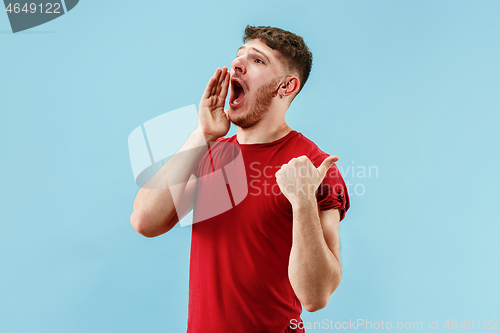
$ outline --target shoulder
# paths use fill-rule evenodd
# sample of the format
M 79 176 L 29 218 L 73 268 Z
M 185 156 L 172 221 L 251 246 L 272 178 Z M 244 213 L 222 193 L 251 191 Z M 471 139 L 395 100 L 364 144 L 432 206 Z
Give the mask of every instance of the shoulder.
M 216 143 L 219 142 L 231 142 L 235 143 L 236 141 L 236 134 L 230 137 L 222 137 L 217 139 L 216 142 Z
M 320 165 L 325 158 L 330 155 L 319 148 L 317 144 L 300 132 L 296 132 L 297 134 L 292 137 L 291 144 L 296 147 L 297 151 L 301 151 L 302 154 L 307 156 L 314 164 Z
M 239 150 L 236 139 L 236 135 L 229 137 L 224 137 L 218 138 L 215 142 L 210 144 L 210 151 L 214 154 L 218 154 L 223 152 L 226 153 L 229 151 Z

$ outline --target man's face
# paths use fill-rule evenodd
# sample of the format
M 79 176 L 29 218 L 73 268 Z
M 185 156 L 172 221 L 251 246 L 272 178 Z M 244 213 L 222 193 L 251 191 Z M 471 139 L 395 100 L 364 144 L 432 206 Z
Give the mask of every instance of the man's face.
M 229 119 L 235 124 L 243 128 L 247 128 L 253 126 L 261 120 L 268 110 L 273 100 L 277 95 L 280 82 L 283 77 L 282 72 L 282 65 L 278 52 L 272 49 L 258 39 L 250 41 L 241 47 L 238 51 L 236 59 L 232 61 L 231 78 L 231 92 L 229 102 L 230 106 L 229 115 Z

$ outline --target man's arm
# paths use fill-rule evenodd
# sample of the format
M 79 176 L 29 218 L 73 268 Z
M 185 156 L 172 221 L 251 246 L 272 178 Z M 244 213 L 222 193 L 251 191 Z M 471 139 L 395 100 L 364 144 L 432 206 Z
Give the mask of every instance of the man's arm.
M 338 229 L 340 217 L 339 211 L 334 209 L 318 212 L 317 202 L 316 201 L 293 208 L 293 243 L 289 261 L 289 278 L 294 291 L 306 310 L 310 312 L 316 311 L 326 307 L 330 296 L 337 288 L 341 279 L 340 249 Z
M 218 68 L 213 76 L 209 81 L 200 102 L 198 113 L 198 127 L 190 136 L 183 146 L 139 191 L 135 199 L 131 216 L 131 223 L 135 230 L 146 237 L 154 237 L 170 231 L 179 220 L 193 208 L 193 199 L 196 186 L 196 178 L 192 173 L 207 149 L 207 143 L 212 142 L 225 135 L 229 132 L 230 123 L 224 108 L 225 101 L 228 91 L 230 79 L 230 75 L 225 66 L 222 70 Z
M 277 182 L 282 192 L 291 203 L 293 212 L 293 226 L 292 247 L 290 255 L 288 271 L 290 282 L 297 296 L 307 311 L 312 312 L 326 307 L 330 296 L 338 287 L 341 277 L 340 249 L 338 229 L 340 218 L 340 212 L 336 209 L 324 211 L 319 211 L 315 193 L 325 176 L 327 171 L 339 157 L 333 156 L 327 157 L 317 169 L 306 156 L 293 159 L 282 167 L 276 174 Z
M 184 145 L 139 191 L 133 203 L 133 211 L 131 215 L 131 223 L 134 229 L 143 236 L 150 237 L 155 237 L 167 232 L 173 228 L 177 222 L 191 210 L 193 205 L 193 199 L 196 186 L 196 177 L 191 174 L 206 150 L 207 144 L 202 133 L 197 129 L 190 136 Z

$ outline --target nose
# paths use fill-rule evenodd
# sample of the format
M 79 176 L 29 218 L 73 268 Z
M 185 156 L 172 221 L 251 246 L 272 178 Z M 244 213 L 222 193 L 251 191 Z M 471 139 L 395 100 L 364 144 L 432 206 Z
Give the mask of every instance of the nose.
M 245 74 L 246 72 L 246 68 L 244 62 L 242 58 L 244 58 L 241 56 L 234 59 L 231 64 L 232 68 L 236 74 L 237 71 L 240 74 Z

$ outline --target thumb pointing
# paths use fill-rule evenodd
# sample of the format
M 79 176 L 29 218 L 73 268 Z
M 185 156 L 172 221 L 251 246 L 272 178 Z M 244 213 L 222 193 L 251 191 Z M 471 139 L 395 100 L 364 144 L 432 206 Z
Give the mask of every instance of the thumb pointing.
M 328 170 L 335 162 L 339 160 L 340 159 L 336 156 L 327 156 L 329 157 L 325 158 L 321 165 L 316 169 L 318 170 L 321 180 L 323 180 L 324 179 Z

